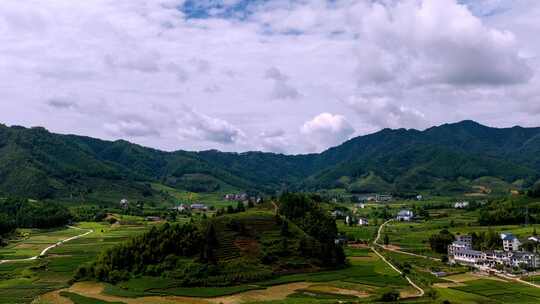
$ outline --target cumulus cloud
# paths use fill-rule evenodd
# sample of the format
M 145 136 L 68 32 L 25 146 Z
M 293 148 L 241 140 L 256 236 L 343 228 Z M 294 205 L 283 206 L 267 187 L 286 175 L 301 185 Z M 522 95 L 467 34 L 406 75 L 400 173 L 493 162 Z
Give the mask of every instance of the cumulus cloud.
M 106 123 L 104 125 L 105 130 L 113 135 L 118 136 L 136 137 L 159 136 L 159 131 L 156 129 L 148 122 L 143 119 L 132 117 L 126 117 L 114 122 Z
M 387 1 L 357 0 L 268 1 L 102 0 L 98 1 L 0 0 L 0 122 L 5 124 L 42 125 L 56 132 L 74 133 L 111 139 L 123 138 L 158 148 L 196 150 L 217 148 L 229 151 L 262 150 L 298 153 L 324 149 L 356 134 L 364 134 L 385 127 L 421 128 L 450 121 L 473 119 L 496 126 L 537 125 L 540 120 L 538 101 L 540 44 L 536 38 L 539 26 L 540 1 L 398 0 Z M 328 114 L 326 125 L 342 121 L 341 131 L 316 126 L 326 120 L 318 113 L 347 113 L 348 123 L 338 115 Z M 275 130 L 288 130 L 281 135 Z
M 399 128 L 405 126 L 412 128 L 418 128 L 427 127 L 425 115 L 419 110 L 402 105 L 397 101 L 388 98 L 376 97 L 368 97 L 350 96 L 346 102 L 360 117 L 363 123 L 366 124 L 374 129 L 387 128 Z
M 359 48 L 359 78 L 362 84 L 368 79 L 374 82 L 399 81 L 412 86 L 431 84 L 468 85 L 498 85 L 522 83 L 529 81 L 533 73 L 525 59 L 520 56 L 515 37 L 511 32 L 487 27 L 465 7 L 452 0 L 426 1 L 406 0 L 385 4 L 374 2 L 367 14 L 361 17 L 359 34 L 369 41 L 368 48 Z
M 201 140 L 225 144 L 232 144 L 237 143 L 245 137 L 245 134 L 238 128 L 226 121 L 218 118 L 208 116 L 197 112 L 192 109 L 185 107 L 177 121 L 179 126 L 177 131 L 182 139 L 190 139 Z
M 323 149 L 326 147 L 337 145 L 348 139 L 355 131 L 354 129 L 344 116 L 336 114 L 326 113 L 321 113 L 303 124 L 301 128 L 301 133 L 306 136 L 306 139 L 312 143 L 318 150 Z

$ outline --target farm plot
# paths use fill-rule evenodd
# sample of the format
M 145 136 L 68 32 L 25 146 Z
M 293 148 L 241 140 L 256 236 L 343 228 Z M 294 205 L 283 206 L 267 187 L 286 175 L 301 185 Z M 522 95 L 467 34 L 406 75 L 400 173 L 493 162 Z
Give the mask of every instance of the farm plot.
M 19 233 L 21 236 L 20 238 L 10 242 L 7 246 L 0 249 L 0 260 L 7 260 L 24 259 L 39 255 L 43 249 L 60 241 L 81 234 L 80 230 L 68 228 L 62 228 L 60 229 L 43 230 L 33 229 L 20 229 Z
M 452 289 L 488 298 L 495 303 L 520 303 L 524 304 L 533 303 L 540 303 L 540 289 L 520 284 L 491 280 L 481 279 L 467 282 L 465 286 L 452 287 Z
M 76 269 L 82 264 L 90 261 L 105 248 L 115 245 L 132 235 L 146 231 L 147 226 L 124 226 L 120 225 L 112 226 L 108 224 L 96 223 L 81 223 L 79 227 L 85 229 L 93 229 L 93 233 L 51 249 L 45 257 L 32 261 L 0 264 L 0 303 L 12 304 L 29 303 L 42 294 L 55 290 L 67 287 Z M 51 233 L 57 238 L 59 234 L 54 231 L 38 231 L 40 236 L 44 238 L 43 234 Z M 69 229 L 81 234 L 81 230 Z

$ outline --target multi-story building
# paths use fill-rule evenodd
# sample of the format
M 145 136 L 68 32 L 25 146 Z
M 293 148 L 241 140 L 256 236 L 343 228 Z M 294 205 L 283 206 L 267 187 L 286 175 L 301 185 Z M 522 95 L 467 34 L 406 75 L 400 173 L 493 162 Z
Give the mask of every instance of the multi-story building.
M 504 251 L 518 251 L 521 244 L 521 243 L 517 237 L 510 233 L 501 233 L 501 238 L 503 242 L 503 247 Z

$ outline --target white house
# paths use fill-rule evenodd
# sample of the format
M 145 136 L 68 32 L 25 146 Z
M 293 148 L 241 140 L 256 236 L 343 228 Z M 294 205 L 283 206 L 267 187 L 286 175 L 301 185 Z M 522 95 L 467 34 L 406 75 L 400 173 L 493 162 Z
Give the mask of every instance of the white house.
M 454 203 L 454 208 L 459 209 L 463 209 L 468 207 L 469 206 L 469 202 L 467 201 L 460 201 L 462 202 L 458 202 Z
M 419 195 L 416 196 L 416 199 L 419 201 L 423 200 L 423 196 L 419 194 Z
M 196 204 L 191 204 L 190 208 L 194 211 L 206 211 L 208 209 L 206 205 L 199 203 L 194 203 Z
M 501 238 L 503 241 L 503 247 L 504 251 L 519 251 L 519 246 L 520 248 L 521 243 L 513 234 L 509 233 L 501 233 Z
M 128 200 L 124 198 L 125 199 L 121 199 L 119 204 L 121 205 L 119 206 L 123 209 L 127 209 L 129 206 L 129 202 Z
M 172 209 L 180 212 L 188 211 L 191 208 L 187 205 L 185 204 L 181 204 L 177 206 Z
M 387 202 L 392 200 L 393 199 L 392 195 L 389 195 L 377 194 L 375 197 L 376 202 Z
M 359 218 L 358 221 L 358 225 L 362 226 L 366 226 L 369 225 L 369 222 L 367 218 Z
M 412 211 L 410 210 L 402 210 L 397 214 L 396 219 L 399 221 L 410 221 L 413 219 L 414 215 Z

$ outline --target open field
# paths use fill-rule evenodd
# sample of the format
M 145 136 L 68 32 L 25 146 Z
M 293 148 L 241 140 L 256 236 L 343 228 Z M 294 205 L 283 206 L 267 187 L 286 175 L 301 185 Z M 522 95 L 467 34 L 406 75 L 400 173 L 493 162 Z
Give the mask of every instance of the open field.
M 167 193 L 174 198 L 177 202 L 170 206 L 177 205 L 181 203 L 191 204 L 200 202 L 205 204 L 208 206 L 212 206 L 216 208 L 225 208 L 230 205 L 236 207 L 237 203 L 236 201 L 227 201 L 223 199 L 223 196 L 228 193 L 235 193 L 238 191 L 230 188 L 230 192 L 224 191 L 220 192 L 204 193 L 197 193 L 179 190 L 177 189 L 160 184 L 156 183 L 152 184 L 152 188 L 159 191 L 163 191 Z
M 252 284 L 217 288 L 213 287 L 203 288 L 178 287 L 174 280 L 157 278 L 146 278 L 134 279 L 116 286 L 105 284 L 89 282 L 78 283 L 65 290 L 69 292 L 70 298 L 75 294 L 88 298 L 112 302 L 135 303 L 153 303 L 159 299 L 159 303 L 257 303 L 263 301 L 282 301 L 279 303 L 325 303 L 332 300 L 360 299 L 374 299 L 380 296 L 380 292 L 388 286 L 402 291 L 406 294 L 409 288 L 408 283 L 392 269 L 372 253 L 365 250 L 357 250 L 359 257 L 351 257 L 351 266 L 346 269 L 282 276 L 275 279 Z M 41 297 L 44 304 L 48 298 L 62 297 L 58 290 Z
M 43 249 L 60 241 L 81 234 L 80 230 L 65 228 L 58 229 L 45 230 L 31 229 L 20 229 L 19 231 L 20 237 L 12 241 L 5 247 L 0 248 L 0 260 L 4 260 L 24 259 L 39 255 Z
M 78 227 L 85 229 L 93 229 L 94 232 L 86 236 L 64 244 L 51 250 L 45 257 L 34 261 L 0 264 L 0 303 L 29 303 L 39 295 L 54 290 L 67 287 L 75 271 L 78 266 L 91 260 L 105 248 L 115 245 L 131 236 L 146 230 L 147 226 L 112 225 L 97 223 L 81 223 Z M 76 234 L 80 234 L 79 230 L 72 229 Z M 42 231 L 37 231 L 40 236 Z M 14 256 L 20 255 L 15 252 Z

